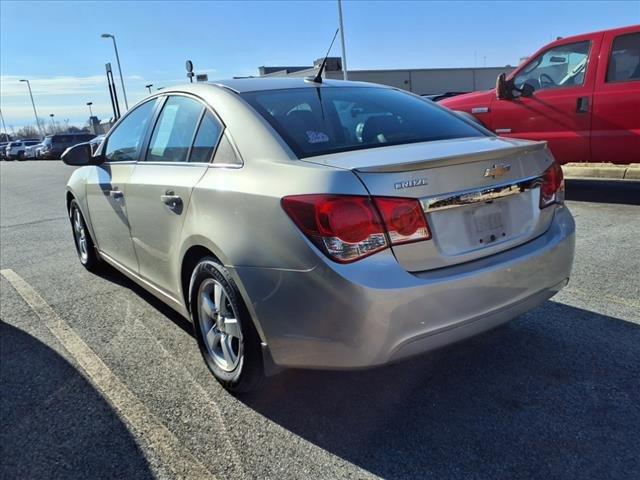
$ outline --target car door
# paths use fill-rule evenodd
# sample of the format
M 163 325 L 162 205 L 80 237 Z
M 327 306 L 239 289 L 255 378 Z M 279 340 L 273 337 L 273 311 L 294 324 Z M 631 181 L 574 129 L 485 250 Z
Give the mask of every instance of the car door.
M 602 34 L 593 37 L 577 38 L 569 43 L 556 42 L 546 50 L 537 55 L 515 73 L 513 80 L 516 87 L 520 88 L 526 83 L 533 87 L 534 91 L 530 97 L 519 96 L 512 99 L 493 99 L 491 107 L 495 133 L 505 136 L 535 140 L 547 140 L 552 152 L 561 163 L 574 162 L 586 162 L 590 160 L 590 139 L 592 99 L 599 47 Z
M 222 131 L 221 123 L 198 99 L 184 95 L 169 95 L 166 99 L 154 127 L 144 160 L 140 161 L 134 171 L 127 187 L 128 210 L 134 247 L 139 263 L 139 273 L 148 281 L 169 296 L 178 292 L 179 272 L 174 271 L 176 264 L 175 259 L 180 247 L 180 235 L 193 188 L 205 173 Z
M 129 112 L 111 131 L 105 141 L 102 152 L 105 156 L 105 163 L 91 168 L 87 177 L 86 186 L 86 193 L 89 215 L 97 246 L 101 253 L 132 271 L 137 272 L 138 264 L 130 234 L 127 208 L 126 187 L 142 149 L 147 132 L 153 116 L 156 104 L 156 98 L 142 104 Z
M 591 146 L 593 162 L 609 162 L 626 164 L 640 162 L 640 28 L 636 27 L 635 31 L 631 30 L 625 33 L 606 32 L 603 41 L 601 59 L 598 70 L 594 95 Z

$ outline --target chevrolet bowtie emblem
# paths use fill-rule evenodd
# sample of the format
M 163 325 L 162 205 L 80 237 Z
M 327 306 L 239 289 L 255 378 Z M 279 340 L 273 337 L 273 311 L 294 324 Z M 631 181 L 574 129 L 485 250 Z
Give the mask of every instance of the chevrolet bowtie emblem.
M 511 170 L 511 165 L 507 164 L 497 165 L 494 164 L 491 168 L 486 168 L 483 177 L 490 177 L 494 178 L 503 176 L 506 173 Z

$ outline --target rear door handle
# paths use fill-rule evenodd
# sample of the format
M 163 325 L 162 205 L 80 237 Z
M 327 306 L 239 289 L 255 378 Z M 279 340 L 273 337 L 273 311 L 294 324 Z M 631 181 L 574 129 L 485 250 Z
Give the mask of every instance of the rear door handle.
M 576 112 L 579 113 L 587 113 L 589 110 L 589 97 L 585 96 L 581 97 L 577 97 L 576 107 Z
M 179 213 L 182 206 L 182 200 L 180 196 L 175 194 L 176 193 L 170 190 L 164 194 L 160 196 L 161 201 L 170 209 Z

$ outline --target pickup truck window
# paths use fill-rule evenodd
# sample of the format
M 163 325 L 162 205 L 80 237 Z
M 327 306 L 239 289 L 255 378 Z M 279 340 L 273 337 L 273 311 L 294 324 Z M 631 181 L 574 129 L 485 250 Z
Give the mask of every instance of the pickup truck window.
M 607 73 L 606 82 L 619 82 L 640 80 L 640 33 L 633 33 L 616 37 L 613 42 Z
M 584 81 L 590 45 L 589 41 L 580 42 L 553 47 L 532 60 L 514 79 L 516 87 L 520 89 L 525 82 L 537 90 L 583 85 Z

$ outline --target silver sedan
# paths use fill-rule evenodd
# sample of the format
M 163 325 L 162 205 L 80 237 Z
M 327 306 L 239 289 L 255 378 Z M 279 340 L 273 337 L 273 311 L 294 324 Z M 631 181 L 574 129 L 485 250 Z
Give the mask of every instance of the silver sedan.
M 140 102 L 118 121 L 93 155 L 88 144 L 75 145 L 62 156 L 67 164 L 79 166 L 68 181 L 66 201 L 80 262 L 91 271 L 109 263 L 193 322 L 195 335 L 207 366 L 228 390 L 238 393 L 256 388 L 265 377 L 284 367 L 345 369 L 369 367 L 403 359 L 483 332 L 530 310 L 555 294 L 568 283 L 574 255 L 574 220 L 564 204 L 563 173 L 544 143 L 501 138 L 431 102 L 393 88 L 363 83 L 290 79 L 245 79 L 168 88 Z

